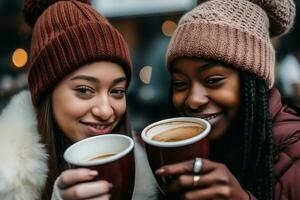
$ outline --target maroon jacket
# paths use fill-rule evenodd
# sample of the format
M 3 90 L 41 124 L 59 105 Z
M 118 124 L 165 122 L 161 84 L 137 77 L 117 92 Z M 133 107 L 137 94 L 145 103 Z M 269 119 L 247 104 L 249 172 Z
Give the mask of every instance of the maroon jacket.
M 274 200 L 300 200 L 300 188 L 299 190 L 300 182 L 300 113 L 290 107 L 283 106 L 281 102 L 281 98 L 279 92 L 275 89 L 270 90 L 269 102 L 269 106 L 272 119 L 273 127 L 274 139 L 275 147 L 278 151 L 276 158 L 276 162 L 274 167 L 275 179 L 275 191 Z M 250 199 L 256 199 L 253 195 Z

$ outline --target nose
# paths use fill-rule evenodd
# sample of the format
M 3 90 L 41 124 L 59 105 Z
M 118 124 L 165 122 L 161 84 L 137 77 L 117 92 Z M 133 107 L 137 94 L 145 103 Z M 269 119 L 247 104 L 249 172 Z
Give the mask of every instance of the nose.
M 108 98 L 103 96 L 99 98 L 95 101 L 95 102 L 93 106 L 91 111 L 93 115 L 101 120 L 106 121 L 110 119 L 114 112 L 111 104 Z
M 198 109 L 204 105 L 206 105 L 209 101 L 207 90 L 200 84 L 197 83 L 193 84 L 187 97 L 185 103 L 186 106 L 193 110 Z

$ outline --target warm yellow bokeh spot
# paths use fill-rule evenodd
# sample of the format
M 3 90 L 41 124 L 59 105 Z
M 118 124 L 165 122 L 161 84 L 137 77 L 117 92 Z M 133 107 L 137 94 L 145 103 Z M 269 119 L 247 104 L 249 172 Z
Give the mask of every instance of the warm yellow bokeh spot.
M 24 67 L 28 60 L 28 56 L 27 52 L 23 49 L 21 48 L 16 49 L 13 53 L 12 58 L 12 60 L 13 64 L 17 67 L 20 68 Z
M 165 21 L 162 25 L 162 30 L 163 34 L 169 37 L 171 37 L 177 26 L 176 23 L 170 20 Z

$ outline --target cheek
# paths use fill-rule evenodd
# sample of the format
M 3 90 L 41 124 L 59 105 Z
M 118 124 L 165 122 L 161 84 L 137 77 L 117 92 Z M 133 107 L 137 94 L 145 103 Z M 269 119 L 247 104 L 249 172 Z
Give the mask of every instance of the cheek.
M 71 104 L 67 104 L 61 103 L 62 104 L 56 103 L 54 103 L 53 106 L 53 112 L 54 118 L 59 127 L 63 130 L 64 130 L 67 124 L 71 125 L 73 120 L 77 118 L 75 117 L 78 116 L 78 111 L 75 110 L 77 109 L 72 109 Z
M 240 82 L 238 74 L 235 74 L 230 77 L 225 86 L 222 90 L 219 90 L 219 97 L 224 103 L 224 105 L 226 105 L 229 107 L 238 107 L 240 103 Z
M 176 108 L 180 109 L 180 106 L 181 108 L 184 104 L 186 96 L 185 93 L 181 92 L 173 92 L 172 98 L 173 104 Z
M 179 98 L 179 96 L 175 94 L 173 94 L 172 98 L 174 107 L 178 109 L 179 109 L 179 108 L 181 104 L 181 98 Z
M 240 98 L 238 92 L 234 91 L 227 90 L 229 91 L 220 92 L 218 95 L 219 98 L 223 105 L 225 105 L 227 107 L 231 107 L 233 108 L 238 106 L 240 102 Z
M 231 93 L 230 97 L 231 95 L 230 101 L 231 99 L 231 103 L 235 109 L 235 110 L 239 109 L 241 99 L 240 94 L 240 89 L 239 82 L 240 81 L 236 80 L 234 86 L 232 87 L 233 89 L 232 88 Z
M 240 105 L 240 92 L 238 84 L 235 84 L 229 88 L 225 90 L 221 91 L 216 95 L 218 99 L 220 104 L 227 108 L 228 108 L 229 114 L 231 117 L 235 117 L 239 109 Z
M 77 99 L 72 94 L 65 90 L 64 95 L 53 95 L 52 99 L 53 111 L 54 118 L 59 127 L 64 131 L 67 131 L 64 129 L 76 126 L 77 121 L 88 112 L 89 107 L 88 109 L 89 104 L 88 102 L 84 102 Z
M 118 118 L 121 118 L 124 114 L 126 111 L 127 106 L 126 105 L 126 100 L 124 97 L 124 99 L 116 101 L 115 102 L 114 100 L 112 105 Z

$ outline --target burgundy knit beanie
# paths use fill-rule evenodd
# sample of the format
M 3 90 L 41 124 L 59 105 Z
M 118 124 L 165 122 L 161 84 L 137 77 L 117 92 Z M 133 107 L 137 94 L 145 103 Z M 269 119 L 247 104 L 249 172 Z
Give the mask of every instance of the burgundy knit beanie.
M 38 105 L 45 95 L 49 94 L 52 90 L 64 77 L 77 69 L 81 66 L 90 63 L 101 60 L 105 60 L 115 62 L 121 65 L 124 70 L 129 83 L 131 76 L 132 67 L 128 47 L 125 41 L 119 32 L 113 27 L 109 23 L 103 16 L 93 9 L 87 0 L 75 1 L 77 0 L 49 0 L 45 1 L 39 0 L 25 0 L 23 12 L 27 23 L 33 27 L 30 56 L 30 69 L 28 79 L 29 88 L 31 92 L 33 104 Z
M 295 6 L 292 0 L 203 0 L 203 2 L 182 17 L 175 32 L 172 36 L 166 55 L 167 65 L 169 69 L 176 58 L 185 57 L 196 57 L 209 60 L 213 60 L 229 64 L 239 69 L 247 71 L 260 77 L 266 81 L 269 89 L 273 86 L 274 82 L 275 54 L 274 48 L 270 40 L 271 37 L 283 35 L 292 27 L 295 14 Z

